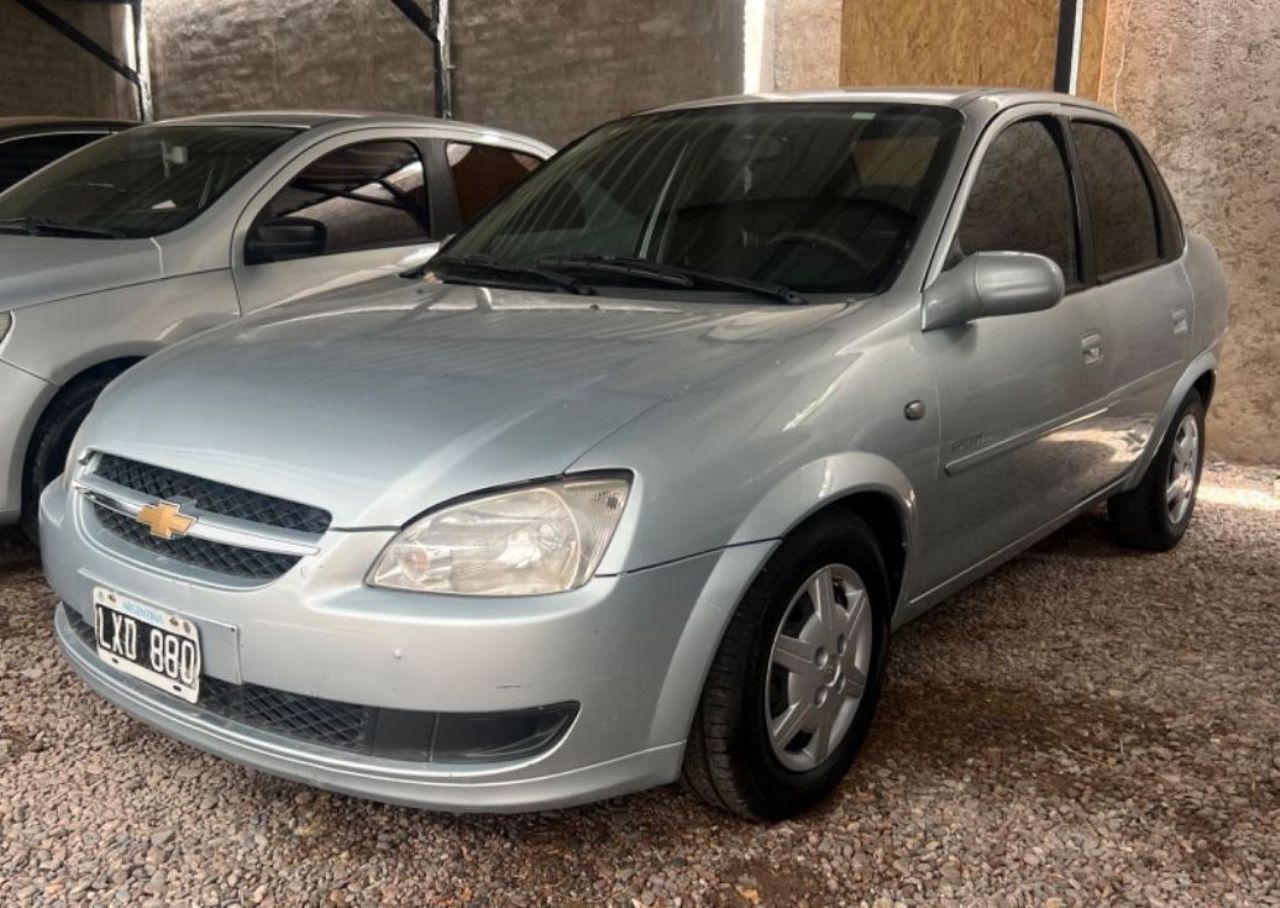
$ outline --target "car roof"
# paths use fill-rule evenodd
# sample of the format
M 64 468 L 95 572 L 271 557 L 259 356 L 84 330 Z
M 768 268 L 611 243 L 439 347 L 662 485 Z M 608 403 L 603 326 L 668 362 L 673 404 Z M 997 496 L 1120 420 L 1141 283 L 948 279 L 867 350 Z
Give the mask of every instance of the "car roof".
M 1026 103 L 1057 103 L 1073 105 L 1111 113 L 1105 106 L 1071 94 L 1016 88 L 988 87 L 982 88 L 960 87 L 897 87 L 864 87 L 785 92 L 767 92 L 717 97 L 665 106 L 648 112 L 658 112 L 761 103 L 842 103 L 922 104 L 962 109 L 983 101 L 998 109 Z
M 490 126 L 412 114 L 364 111 L 281 110 L 234 112 L 199 115 L 158 121 L 149 125 L 162 127 L 181 125 L 237 125 L 286 127 L 305 132 L 320 130 L 329 133 L 338 133 L 355 128 L 418 128 L 431 125 L 461 137 L 511 143 L 535 148 L 545 157 L 554 152 L 554 148 L 530 136 Z
M 58 132 L 75 131 L 80 129 L 95 130 L 120 130 L 137 124 L 133 121 L 99 118 L 87 118 L 43 116 L 16 117 L 0 117 L 0 135 L 9 138 L 26 134 L 37 134 L 47 132 Z

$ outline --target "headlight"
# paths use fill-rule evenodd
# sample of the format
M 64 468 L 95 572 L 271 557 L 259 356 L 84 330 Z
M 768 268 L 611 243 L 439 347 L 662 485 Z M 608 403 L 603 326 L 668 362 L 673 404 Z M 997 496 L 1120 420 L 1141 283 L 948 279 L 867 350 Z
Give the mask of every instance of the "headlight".
M 516 596 L 561 592 L 579 587 L 592 577 L 616 529 L 629 493 L 630 479 L 618 474 L 584 474 L 546 483 L 497 492 L 443 507 L 407 526 L 384 551 L 368 576 L 370 585 L 413 591 L 482 596 Z

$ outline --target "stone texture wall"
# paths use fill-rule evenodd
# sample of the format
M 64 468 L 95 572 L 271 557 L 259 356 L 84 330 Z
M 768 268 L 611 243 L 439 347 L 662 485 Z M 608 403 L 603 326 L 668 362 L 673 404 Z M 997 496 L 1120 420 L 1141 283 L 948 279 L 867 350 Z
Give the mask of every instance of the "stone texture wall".
M 274 0 L 268 4 L 257 0 L 147 0 L 146 13 L 155 114 L 160 118 L 219 111 L 294 108 L 388 110 L 429 114 L 433 109 L 431 45 L 388 0 Z
M 463 119 L 511 128 L 560 144 L 601 121 L 638 109 L 706 95 L 740 91 L 742 0 L 495 0 L 452 0 L 455 115 Z M 337 3 L 308 0 L 221 0 L 196 4 L 185 0 L 149 0 L 147 17 L 156 114 L 165 117 L 220 110 L 294 107 L 380 109 L 432 113 L 432 47 L 388 0 L 353 0 Z
M 1244 462 L 1280 464 L 1280 318 L 1275 243 L 1280 234 L 1280 4 L 1272 0 L 1110 0 L 1101 79 L 1101 100 L 1116 107 L 1139 132 L 1162 168 L 1188 227 L 1210 238 L 1223 258 L 1231 289 L 1230 333 L 1209 428 L 1209 449 L 1222 456 Z
M 137 115 L 135 88 L 131 84 L 20 5 L 0 1 L 0 116 L 23 115 L 58 115 L 133 118 Z M 50 0 L 49 7 L 123 60 L 128 56 L 128 11 L 122 7 Z
M 706 96 L 739 92 L 742 85 L 742 0 L 453 0 L 456 113 L 460 118 L 512 128 L 558 144 L 599 123 L 636 110 Z

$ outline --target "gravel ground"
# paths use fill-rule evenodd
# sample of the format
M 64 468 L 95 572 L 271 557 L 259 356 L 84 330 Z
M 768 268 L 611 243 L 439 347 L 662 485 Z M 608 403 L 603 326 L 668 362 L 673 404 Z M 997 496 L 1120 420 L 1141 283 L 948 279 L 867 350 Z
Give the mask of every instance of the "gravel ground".
M 889 685 L 867 747 L 833 803 L 808 816 L 770 827 L 747 825 L 705 809 L 673 787 L 572 811 L 516 817 L 450 817 L 367 803 L 254 774 L 164 739 L 89 695 L 55 655 L 50 629 L 53 600 L 31 551 L 10 539 L 0 546 L 0 904 L 177 905 L 586 905 L 1077 904 L 1280 905 L 1280 479 L 1276 472 L 1218 466 L 1207 470 L 1196 520 L 1181 548 L 1168 556 L 1139 556 L 1107 543 L 1101 517 L 1084 518 L 894 637 Z

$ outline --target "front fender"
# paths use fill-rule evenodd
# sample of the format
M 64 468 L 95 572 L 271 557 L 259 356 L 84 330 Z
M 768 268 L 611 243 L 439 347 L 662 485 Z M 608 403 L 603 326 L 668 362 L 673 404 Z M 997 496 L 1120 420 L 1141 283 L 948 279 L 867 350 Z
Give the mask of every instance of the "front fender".
M 786 476 L 769 490 L 748 514 L 731 538 L 730 546 L 764 539 L 781 538 L 805 520 L 832 502 L 862 492 L 873 492 L 889 497 L 897 509 L 908 551 L 915 531 L 917 504 L 914 490 L 907 476 L 892 462 L 880 455 L 855 451 L 829 455 L 803 465 Z

